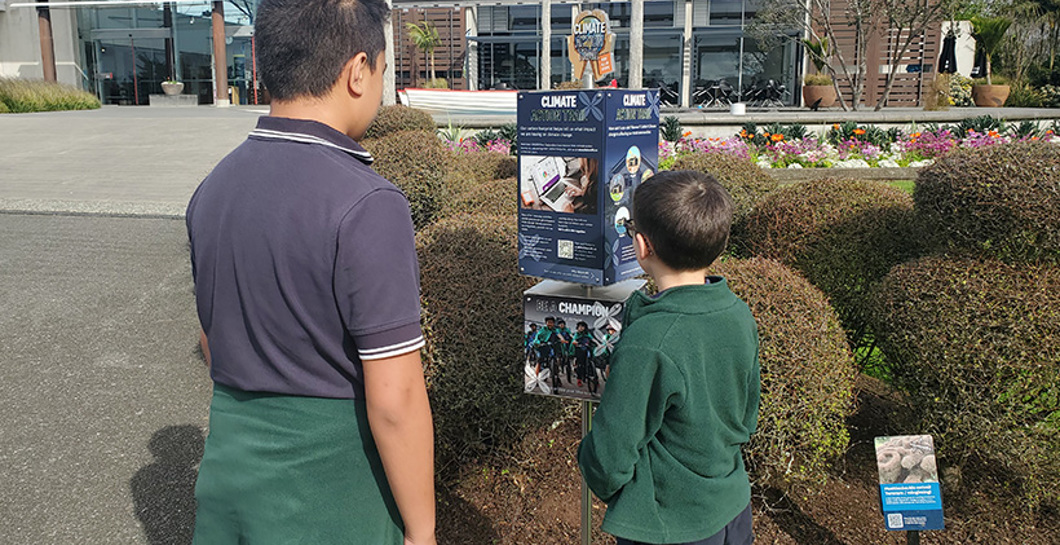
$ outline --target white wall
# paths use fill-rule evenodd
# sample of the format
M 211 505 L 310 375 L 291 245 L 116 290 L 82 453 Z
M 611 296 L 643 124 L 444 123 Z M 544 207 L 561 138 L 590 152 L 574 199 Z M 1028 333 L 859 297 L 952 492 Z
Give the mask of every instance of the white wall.
M 972 30 L 970 21 L 957 21 L 957 28 L 956 56 L 957 64 L 957 72 L 965 77 L 969 77 L 974 64 L 975 56 L 975 41 L 972 37 Z M 942 36 L 945 37 L 952 26 L 949 21 L 944 21 L 941 26 Z
M 36 8 L 13 8 L 9 7 L 0 13 L 0 77 L 35 79 L 43 79 L 43 71 L 41 63 L 39 29 Z M 82 67 L 81 56 L 77 42 L 76 11 L 71 9 L 52 9 L 51 14 L 57 77 L 59 82 L 81 87 L 83 79 L 81 73 Z

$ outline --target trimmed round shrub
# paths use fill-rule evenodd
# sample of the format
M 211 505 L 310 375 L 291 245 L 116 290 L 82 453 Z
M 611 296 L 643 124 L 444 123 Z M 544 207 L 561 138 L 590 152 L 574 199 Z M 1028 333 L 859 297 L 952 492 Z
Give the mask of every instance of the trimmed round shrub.
M 0 103 L 4 104 L 7 110 L 14 113 L 92 109 L 100 108 L 101 104 L 97 97 L 81 89 L 72 86 L 40 80 L 31 80 L 0 78 Z
M 762 387 L 758 429 L 745 448 L 753 478 L 758 482 L 786 489 L 811 490 L 825 481 L 829 464 L 846 450 L 849 440 L 845 419 L 853 411 L 855 370 L 852 356 L 837 318 L 824 295 L 796 272 L 773 260 L 753 258 L 744 260 L 730 259 L 712 266 L 710 273 L 726 277 L 733 292 L 748 304 L 757 321 L 760 343 L 759 353 Z
M 421 277 L 425 335 L 427 340 L 427 374 L 435 425 L 439 472 L 446 473 L 458 462 L 496 452 L 509 446 L 533 427 L 554 421 L 561 405 L 557 400 L 523 394 L 523 318 L 522 293 L 537 281 L 520 275 L 517 268 L 517 229 L 515 216 L 469 214 L 440 220 L 416 236 L 421 263 Z
M 854 346 L 858 345 L 866 329 L 866 300 L 872 289 L 892 267 L 916 256 L 918 252 L 912 198 L 906 193 L 887 184 L 870 181 L 819 180 L 785 186 L 763 199 L 747 219 L 739 244 L 753 255 L 775 259 L 799 271 L 829 297 Z
M 452 151 L 449 160 L 449 169 L 445 185 L 455 192 L 462 191 L 470 187 L 475 187 L 484 182 L 517 176 L 517 159 L 511 156 L 489 151 Z M 511 198 L 515 202 L 516 196 Z
M 678 157 L 671 170 L 693 170 L 709 173 L 722 184 L 732 197 L 735 206 L 733 223 L 735 232 L 746 217 L 762 198 L 779 187 L 775 179 L 759 167 L 746 159 L 719 153 L 694 153 Z
M 1060 146 L 1034 140 L 967 150 L 956 150 L 940 158 L 932 165 L 920 171 L 914 193 L 916 212 L 932 239 L 932 246 L 943 251 L 998 258 L 1010 262 L 1029 260 L 1060 261 Z
M 6 113 L 10 113 L 10 110 L 5 103 L 1 100 L 0 101 L 0 114 Z
M 444 182 L 447 171 L 448 152 L 433 133 L 420 131 L 404 131 L 377 139 L 362 141 L 363 145 L 375 158 L 373 168 L 403 191 L 408 198 L 415 228 L 419 230 L 435 220 L 447 195 Z
M 963 478 L 981 482 L 992 494 L 1007 491 L 1030 509 L 1048 503 L 1060 506 L 1060 267 L 1055 265 L 1013 266 L 991 259 L 930 257 L 895 267 L 880 285 L 875 302 L 873 326 L 890 363 L 895 385 L 907 393 L 917 420 L 918 432 L 934 434 L 944 466 L 959 467 Z
M 366 131 L 365 138 L 381 138 L 396 133 L 406 131 L 425 131 L 433 134 L 436 130 L 437 126 L 430 114 L 422 110 L 408 107 L 399 104 L 381 107 L 375 119 Z
M 517 204 L 518 182 L 515 177 L 501 179 L 492 179 L 473 184 L 469 184 L 458 191 L 452 191 L 441 212 L 441 217 L 448 217 L 465 214 L 513 215 L 517 213 Z

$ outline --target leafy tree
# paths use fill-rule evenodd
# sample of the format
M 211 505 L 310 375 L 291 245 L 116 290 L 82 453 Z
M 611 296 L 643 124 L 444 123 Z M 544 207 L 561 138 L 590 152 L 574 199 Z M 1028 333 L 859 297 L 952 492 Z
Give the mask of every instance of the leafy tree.
M 973 35 L 979 48 L 985 56 L 986 64 L 986 77 L 988 85 L 992 85 L 991 76 L 991 60 L 996 54 L 1003 38 L 1008 29 L 1012 25 L 1012 20 L 1004 17 L 985 17 L 977 16 L 972 19 Z
M 432 81 L 437 79 L 436 76 L 434 51 L 441 43 L 440 37 L 436 27 L 428 21 L 425 20 L 419 23 L 407 22 L 406 27 L 409 33 L 409 37 L 416 47 L 421 50 L 428 56 L 429 62 L 430 78 Z

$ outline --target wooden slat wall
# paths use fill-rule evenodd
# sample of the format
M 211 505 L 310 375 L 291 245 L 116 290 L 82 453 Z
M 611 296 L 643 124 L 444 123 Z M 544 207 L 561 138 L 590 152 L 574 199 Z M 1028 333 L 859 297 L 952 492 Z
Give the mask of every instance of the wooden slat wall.
M 405 23 L 410 22 L 419 23 L 425 19 L 431 22 L 437 28 L 442 42 L 435 50 L 435 64 L 437 76 L 448 80 L 451 89 L 466 89 L 467 83 L 464 72 L 466 49 L 464 9 L 430 8 L 428 9 L 394 9 L 391 16 L 394 27 L 395 63 L 396 85 L 398 89 L 406 87 L 418 87 L 429 79 L 429 66 L 426 55 L 414 45 L 409 38 Z
M 936 61 L 941 48 L 941 28 L 936 25 L 912 43 L 909 49 L 899 62 L 899 67 L 886 106 L 899 107 L 918 107 L 923 105 L 923 96 L 934 76 Z M 873 107 L 883 96 L 891 53 L 899 48 L 901 35 L 895 30 L 877 27 L 866 45 L 867 79 L 862 98 L 862 106 Z M 853 27 L 840 24 L 835 24 L 836 46 L 843 54 L 847 63 L 852 63 L 854 58 L 855 34 Z M 846 3 L 835 2 L 832 7 L 833 21 L 842 22 L 845 18 Z M 851 98 L 851 87 L 843 82 L 841 69 L 837 66 L 840 91 L 849 105 Z M 927 72 L 906 72 L 907 65 L 926 65 Z M 818 33 L 823 35 L 823 30 L 818 28 Z

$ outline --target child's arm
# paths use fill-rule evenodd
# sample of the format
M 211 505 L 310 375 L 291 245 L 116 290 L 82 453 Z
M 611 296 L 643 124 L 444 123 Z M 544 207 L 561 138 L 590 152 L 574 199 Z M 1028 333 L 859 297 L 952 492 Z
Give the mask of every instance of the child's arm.
M 406 543 L 418 544 L 435 544 L 435 513 L 432 418 L 425 386 L 419 352 L 415 351 L 390 358 L 366 361 L 363 366 L 368 418 L 372 435 L 375 440 L 393 495 L 405 526 Z
M 608 502 L 633 476 L 634 466 L 640 456 L 640 452 L 660 429 L 664 414 L 670 406 L 682 404 L 685 393 L 683 377 L 665 355 L 656 350 L 622 344 L 611 357 L 612 370 L 600 404 L 593 418 L 592 428 L 579 447 L 578 459 L 581 471 L 588 485 L 601 500 Z

